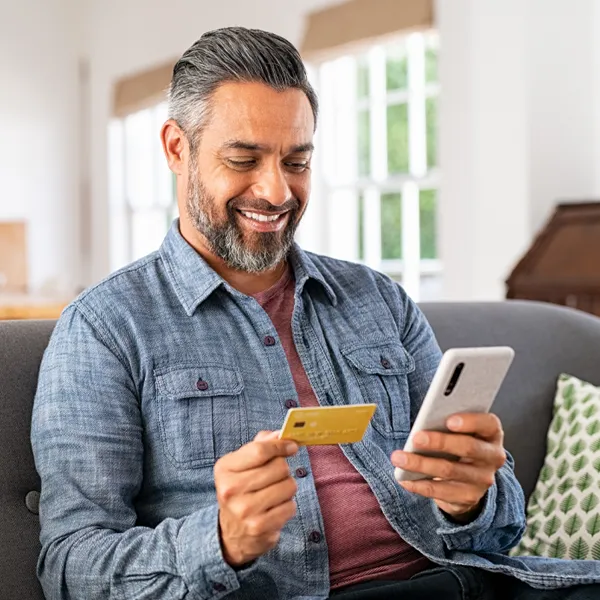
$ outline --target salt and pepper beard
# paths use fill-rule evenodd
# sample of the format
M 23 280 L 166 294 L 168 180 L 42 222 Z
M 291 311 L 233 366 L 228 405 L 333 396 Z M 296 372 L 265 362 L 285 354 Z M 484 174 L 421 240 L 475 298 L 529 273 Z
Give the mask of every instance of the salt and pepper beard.
M 204 237 L 213 253 L 223 260 L 228 267 L 240 271 L 257 274 L 272 269 L 286 259 L 294 242 L 294 237 L 298 224 L 298 216 L 300 209 L 300 202 L 296 199 L 292 199 L 276 207 L 265 200 L 257 199 L 248 200 L 241 197 L 236 197 L 229 200 L 226 205 L 227 219 L 221 223 L 215 213 L 216 203 L 214 196 L 211 196 L 197 174 L 196 161 L 191 161 L 188 177 L 188 195 L 186 205 L 188 214 L 194 226 Z M 253 210 L 277 213 L 288 210 L 287 223 L 283 231 L 269 232 L 256 232 L 258 249 L 252 249 L 245 239 L 244 232 L 238 224 L 237 208 L 243 208 L 246 212 Z

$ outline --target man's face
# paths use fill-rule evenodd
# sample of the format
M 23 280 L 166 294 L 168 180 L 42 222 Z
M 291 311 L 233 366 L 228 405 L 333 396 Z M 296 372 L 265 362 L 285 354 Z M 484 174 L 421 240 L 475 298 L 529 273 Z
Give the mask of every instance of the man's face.
M 204 239 L 209 250 L 220 258 L 231 268 L 248 272 L 259 273 L 277 266 L 287 255 L 292 244 L 295 231 L 307 205 L 310 189 L 310 165 L 314 124 L 313 114 L 308 99 L 302 91 L 294 89 L 278 92 L 261 83 L 227 83 L 218 88 L 213 97 L 211 115 L 202 131 L 200 142 L 192 152 L 189 163 L 186 208 L 191 223 Z

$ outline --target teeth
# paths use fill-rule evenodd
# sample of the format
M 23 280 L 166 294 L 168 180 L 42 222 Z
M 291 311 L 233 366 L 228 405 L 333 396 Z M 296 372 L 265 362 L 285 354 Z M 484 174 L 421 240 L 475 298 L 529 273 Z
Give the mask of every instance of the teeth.
M 254 220 L 262 222 L 271 222 L 276 220 L 281 216 L 279 215 L 269 216 L 263 215 L 256 213 L 251 212 L 241 211 L 243 215 Z

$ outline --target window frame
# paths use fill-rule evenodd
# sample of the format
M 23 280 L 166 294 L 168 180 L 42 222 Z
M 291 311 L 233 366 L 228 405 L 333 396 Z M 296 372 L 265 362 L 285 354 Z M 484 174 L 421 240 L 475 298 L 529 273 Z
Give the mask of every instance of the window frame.
M 438 158 L 434 167 L 427 166 L 427 99 L 438 99 L 441 92 L 439 81 L 426 82 L 426 50 L 434 47 L 439 52 L 439 36 L 434 29 L 386 38 L 342 56 L 326 58 L 309 64 L 309 76 L 319 94 L 321 101 L 320 128 L 317 132 L 318 142 L 319 177 L 318 188 L 326 206 L 325 215 L 328 254 L 362 263 L 398 279 L 414 299 L 419 299 L 422 276 L 440 276 L 443 268 L 441 259 L 421 258 L 420 221 L 420 191 L 433 189 L 436 193 L 436 224 L 438 220 L 441 171 Z M 407 173 L 388 173 L 387 130 L 387 107 L 406 103 L 408 110 L 408 134 L 409 168 Z M 402 259 L 382 259 L 381 226 L 381 195 L 391 193 L 402 194 Z M 406 90 L 387 90 L 386 69 L 386 49 L 392 43 L 404 43 L 406 49 L 408 78 Z M 359 175 L 358 141 L 359 111 L 370 110 L 369 175 Z M 369 72 L 368 96 L 358 98 L 358 62 L 366 55 Z M 364 256 L 359 258 L 359 236 L 351 233 L 354 226 L 358 232 L 358 218 L 347 213 L 358 212 L 358 201 L 362 195 L 365 203 L 362 237 L 364 241 Z M 341 164 L 339 154 L 346 156 L 346 164 Z M 345 236 L 340 235 L 339 228 L 345 230 Z M 436 226 L 436 242 L 440 238 Z
M 152 106 L 120 118 L 113 118 L 109 124 L 109 182 L 110 226 L 110 259 L 111 271 L 124 266 L 142 257 L 147 252 L 136 253 L 134 246 L 134 222 L 136 214 L 156 212 L 163 213 L 166 227 L 164 233 L 168 230 L 168 226 L 178 214 L 173 175 L 166 164 L 158 133 L 167 118 L 167 102 L 161 102 Z M 128 119 L 137 117 L 145 112 L 151 125 L 148 135 L 154 137 L 150 150 L 150 161 L 144 168 L 152 182 L 148 187 L 150 197 L 147 204 L 137 207 L 131 196 L 131 183 L 132 171 L 129 167 L 128 152 Z

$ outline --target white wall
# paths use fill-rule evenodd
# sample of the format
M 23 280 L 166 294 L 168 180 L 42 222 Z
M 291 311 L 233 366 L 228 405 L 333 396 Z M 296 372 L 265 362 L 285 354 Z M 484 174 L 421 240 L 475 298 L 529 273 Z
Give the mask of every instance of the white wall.
M 556 201 L 585 199 L 599 195 L 600 121 L 600 59 L 598 35 L 600 31 L 600 3 L 594 0 L 437 0 L 437 16 L 442 48 L 441 59 L 440 161 L 443 174 L 441 197 L 440 233 L 444 267 L 444 298 L 450 300 L 493 300 L 505 297 L 505 279 L 553 210 Z
M 524 21 L 520 18 L 522 0 L 462 0 L 458 3 L 448 0 L 440 0 L 437 14 L 441 45 L 440 76 L 440 164 L 442 171 L 440 202 L 440 244 L 444 269 L 444 298 L 452 300 L 501 298 L 502 280 L 508 267 L 525 247 L 528 241 L 527 100 L 527 82 L 523 58 L 525 53 Z
M 595 149 L 596 132 L 594 124 L 600 121 L 600 108 L 594 86 L 600 79 L 600 72 L 595 65 L 597 41 L 596 36 L 600 26 L 596 10 L 600 5 L 596 0 L 579 0 L 572 2 L 561 0 L 529 0 L 524 3 L 530 32 L 527 37 L 528 75 L 529 80 L 530 194 L 531 227 L 533 232 L 542 227 L 552 210 L 554 203 L 559 200 L 590 199 L 590 195 L 598 195 Z
M 79 170 L 77 147 L 78 108 L 77 99 L 77 56 L 73 31 L 77 28 L 76 16 L 67 0 L 22 0 L 18 2 L 2 0 L 0 16 L 0 180 L 2 184 L 0 196 L 0 220 L 26 219 L 29 225 L 30 283 L 33 290 L 45 285 L 72 286 L 74 277 L 64 282 L 65 274 L 77 274 L 78 222 L 77 191 Z

